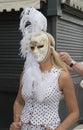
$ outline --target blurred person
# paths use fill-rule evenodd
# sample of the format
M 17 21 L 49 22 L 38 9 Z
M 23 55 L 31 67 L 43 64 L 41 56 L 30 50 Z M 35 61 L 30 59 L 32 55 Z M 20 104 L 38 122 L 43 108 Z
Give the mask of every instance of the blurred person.
M 73 59 L 72 58 L 67 52 L 60 52 L 59 54 L 61 58 L 68 66 L 69 71 L 76 73 L 82 76 L 83 76 L 83 62 L 78 62 Z

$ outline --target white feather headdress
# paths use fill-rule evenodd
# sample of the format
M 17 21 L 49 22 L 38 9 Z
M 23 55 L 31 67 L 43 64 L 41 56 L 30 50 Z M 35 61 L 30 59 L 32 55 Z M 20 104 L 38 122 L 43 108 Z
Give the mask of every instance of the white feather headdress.
M 45 31 L 46 33 L 47 29 L 47 20 L 45 16 L 39 11 L 32 7 L 31 8 L 29 7 L 30 8 L 25 8 L 22 12 L 21 14 L 20 25 L 19 29 L 21 30 L 23 37 L 23 39 L 21 41 L 21 48 L 20 48 L 22 56 L 25 58 L 26 56 L 27 51 L 26 53 L 26 47 L 27 45 L 27 50 L 30 51 L 29 45 L 29 41 L 30 37 L 42 31 Z
M 26 33 L 30 34 L 37 33 L 41 31 L 47 31 L 47 20 L 45 16 L 39 11 L 32 7 L 31 8 L 29 7 L 30 8 L 25 8 L 21 14 L 20 29 L 21 30 L 23 35 L 28 34 Z

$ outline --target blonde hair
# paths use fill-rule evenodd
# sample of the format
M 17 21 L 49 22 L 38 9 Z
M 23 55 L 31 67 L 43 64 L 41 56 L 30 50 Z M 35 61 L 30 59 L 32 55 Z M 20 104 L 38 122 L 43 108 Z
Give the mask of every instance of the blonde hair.
M 49 40 L 49 43 L 52 48 L 53 52 L 52 50 L 52 60 L 51 58 L 52 65 L 56 66 L 57 68 L 61 68 L 67 71 L 68 71 L 66 65 L 65 64 L 61 59 L 59 55 L 55 50 L 55 41 L 53 36 L 49 33 L 45 32 Z

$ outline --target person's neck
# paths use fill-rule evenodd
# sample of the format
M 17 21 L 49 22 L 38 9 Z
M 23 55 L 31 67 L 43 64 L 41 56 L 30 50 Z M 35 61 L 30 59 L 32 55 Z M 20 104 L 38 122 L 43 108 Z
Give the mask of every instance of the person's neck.
M 42 72 L 46 72 L 45 71 L 49 72 L 51 69 L 53 65 L 52 64 L 49 60 L 41 63 L 40 64 L 40 68 Z

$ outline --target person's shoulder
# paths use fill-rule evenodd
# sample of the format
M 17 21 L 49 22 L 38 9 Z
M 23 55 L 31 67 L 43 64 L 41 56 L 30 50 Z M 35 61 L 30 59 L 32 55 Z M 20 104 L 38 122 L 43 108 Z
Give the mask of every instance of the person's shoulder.
M 63 70 L 60 75 L 59 82 L 60 88 L 62 88 L 62 86 L 67 85 L 67 82 L 68 84 L 71 78 L 69 72 Z
M 20 75 L 20 80 L 21 80 L 24 74 L 24 70 L 23 69 Z
M 64 70 L 62 70 L 60 76 L 60 77 L 62 80 L 66 80 L 66 79 L 70 78 L 70 76 L 69 72 L 68 72 Z
M 22 76 L 24 73 L 24 68 L 21 73 Z

